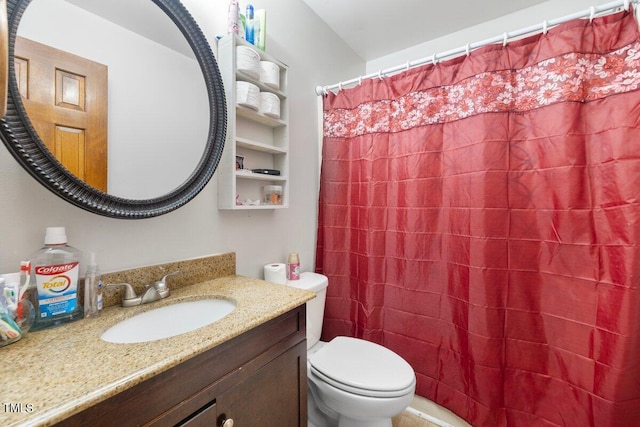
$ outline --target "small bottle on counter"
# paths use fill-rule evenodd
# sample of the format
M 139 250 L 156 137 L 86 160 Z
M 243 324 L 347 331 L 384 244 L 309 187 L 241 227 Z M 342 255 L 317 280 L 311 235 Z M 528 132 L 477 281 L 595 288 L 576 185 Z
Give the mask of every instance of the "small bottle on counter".
M 300 266 L 299 255 L 296 253 L 290 253 L 288 258 L 287 267 L 287 280 L 300 280 Z
M 85 318 L 97 317 L 101 314 L 102 308 L 102 284 L 101 277 L 94 252 L 90 254 L 90 259 L 85 276 L 84 287 L 84 314 Z

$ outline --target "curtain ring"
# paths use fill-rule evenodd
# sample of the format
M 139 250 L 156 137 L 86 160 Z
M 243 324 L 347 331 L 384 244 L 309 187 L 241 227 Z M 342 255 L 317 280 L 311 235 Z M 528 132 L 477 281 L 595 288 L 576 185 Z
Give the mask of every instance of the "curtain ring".
M 624 0 L 624 6 L 623 4 L 624 10 L 628 12 L 629 8 L 629 0 Z
M 339 92 L 343 90 L 342 86 L 342 82 L 339 82 L 338 85 L 338 92 Z
M 358 85 L 359 87 L 362 83 L 362 76 L 359 76 L 358 79 Z
M 503 36 L 503 47 L 506 47 L 508 39 L 508 35 L 506 31 Z
M 326 87 L 325 85 L 322 89 L 323 95 L 326 96 L 328 95 L 327 85 Z
M 546 35 L 548 31 L 548 24 L 547 20 L 544 20 L 543 23 L 543 34 Z
M 438 62 L 436 57 L 437 55 L 435 52 L 432 56 L 431 61 L 433 65 L 437 65 Z
M 382 80 L 383 78 L 381 72 L 382 74 L 382 70 L 380 70 L 379 69 L 378 74 L 377 76 L 379 80 Z
M 405 65 L 405 71 L 408 71 L 410 67 L 410 63 L 408 60 Z
M 470 43 L 467 43 L 466 46 L 466 56 L 468 57 L 470 54 Z
M 595 16 L 595 6 L 591 6 L 590 9 L 590 22 L 591 24 Z

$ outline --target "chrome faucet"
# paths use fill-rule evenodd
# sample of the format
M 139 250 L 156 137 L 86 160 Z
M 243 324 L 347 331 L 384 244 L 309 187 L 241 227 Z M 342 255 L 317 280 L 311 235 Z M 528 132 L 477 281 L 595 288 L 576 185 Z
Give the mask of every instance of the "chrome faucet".
M 162 277 L 161 279 L 150 285 L 145 285 L 145 290 L 142 295 L 138 296 L 130 283 L 123 283 L 107 284 L 106 287 L 109 288 L 124 287 L 125 291 L 122 301 L 122 307 L 130 307 L 148 303 L 168 297 L 170 294 L 170 290 L 166 282 L 167 277 L 179 273 L 179 271 L 174 271 Z

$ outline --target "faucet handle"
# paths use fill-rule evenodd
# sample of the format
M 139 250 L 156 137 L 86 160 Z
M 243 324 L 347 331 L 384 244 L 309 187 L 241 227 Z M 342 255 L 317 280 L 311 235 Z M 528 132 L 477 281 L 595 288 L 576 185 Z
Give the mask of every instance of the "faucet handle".
M 113 284 L 108 284 L 104 285 L 108 288 L 112 288 L 123 287 L 125 288 L 125 294 L 123 298 L 123 300 L 128 300 L 137 298 L 136 292 L 135 291 L 132 286 L 128 283 L 117 283 Z
M 169 276 L 176 275 L 180 273 L 180 271 L 178 270 L 172 272 L 167 274 L 160 279 L 160 281 L 166 281 L 166 278 Z
M 180 273 L 180 271 L 176 271 L 169 273 L 164 276 L 154 284 L 154 287 L 159 291 L 163 291 L 168 289 L 166 282 L 167 277 L 174 275 L 176 275 Z
M 161 298 L 164 298 L 170 295 L 170 290 L 166 283 L 166 280 L 168 276 L 175 275 L 181 272 L 177 271 L 174 271 L 174 272 L 169 273 L 164 276 L 159 280 L 152 285 L 152 286 L 158 293 Z

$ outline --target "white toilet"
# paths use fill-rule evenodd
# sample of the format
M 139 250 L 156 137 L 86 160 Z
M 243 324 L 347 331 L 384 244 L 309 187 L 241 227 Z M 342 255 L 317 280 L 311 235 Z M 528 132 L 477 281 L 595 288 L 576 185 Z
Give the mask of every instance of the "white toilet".
M 287 285 L 313 291 L 318 296 L 307 303 L 307 332 L 308 354 L 307 368 L 308 378 L 308 401 L 309 427 L 392 427 L 391 418 L 404 410 L 413 399 L 416 381 L 414 371 L 408 363 L 394 352 L 380 345 L 360 339 L 348 337 L 337 337 L 327 343 L 320 341 L 328 281 L 327 277 L 316 273 L 305 272 L 300 275 L 300 280 L 288 281 Z

